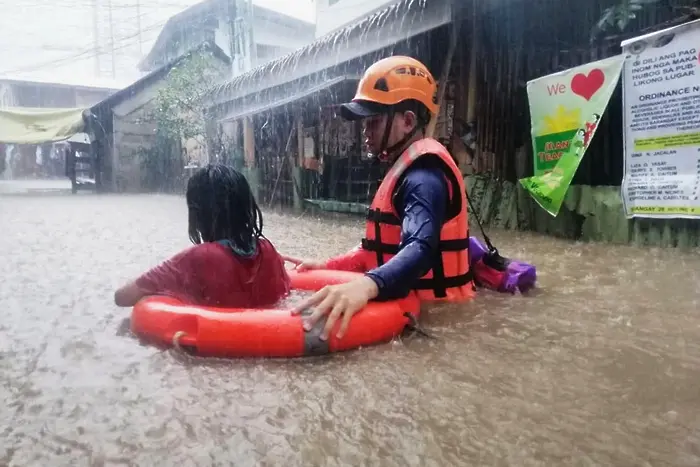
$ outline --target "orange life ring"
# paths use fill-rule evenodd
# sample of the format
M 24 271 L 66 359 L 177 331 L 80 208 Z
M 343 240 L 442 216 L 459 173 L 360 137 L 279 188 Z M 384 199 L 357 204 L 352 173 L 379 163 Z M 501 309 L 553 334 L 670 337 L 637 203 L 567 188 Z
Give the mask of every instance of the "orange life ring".
M 295 357 L 327 354 L 389 341 L 400 334 L 411 320 L 407 312 L 418 318 L 421 303 L 413 293 L 404 299 L 385 302 L 371 302 L 353 317 L 346 335 L 340 340 L 335 335 L 339 322 L 327 341 L 320 340 L 320 334 L 325 323 L 322 319 L 313 330 L 306 332 L 302 326 L 302 316 L 291 315 L 288 309 L 232 309 L 192 306 L 170 297 L 147 297 L 134 306 L 131 319 L 131 330 L 143 340 L 162 346 L 179 346 L 189 349 L 198 355 L 209 357 Z M 316 291 L 327 285 L 345 283 L 362 275 L 354 272 L 323 270 L 301 272 L 289 271 L 293 290 Z

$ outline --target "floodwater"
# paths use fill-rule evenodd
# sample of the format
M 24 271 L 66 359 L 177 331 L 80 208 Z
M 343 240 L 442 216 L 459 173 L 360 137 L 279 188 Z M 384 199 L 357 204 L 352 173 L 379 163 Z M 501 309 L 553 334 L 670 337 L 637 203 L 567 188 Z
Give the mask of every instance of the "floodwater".
M 438 339 L 415 338 L 325 358 L 290 361 L 225 361 L 203 360 L 142 345 L 118 329 L 130 311 L 111 304 L 114 288 L 187 245 L 185 200 L 174 196 L 0 196 L 0 278 L 0 397 L 0 466 L 31 466 L 172 465 L 183 466 L 590 466 L 700 466 L 700 325 L 698 293 L 700 258 L 697 253 L 570 243 L 536 235 L 494 232 L 502 252 L 538 265 L 540 290 L 527 297 L 484 292 L 468 305 L 432 309 L 423 315 L 423 326 Z M 320 258 L 344 251 L 358 240 L 361 229 L 358 219 L 324 219 L 267 213 L 265 231 L 283 253 Z

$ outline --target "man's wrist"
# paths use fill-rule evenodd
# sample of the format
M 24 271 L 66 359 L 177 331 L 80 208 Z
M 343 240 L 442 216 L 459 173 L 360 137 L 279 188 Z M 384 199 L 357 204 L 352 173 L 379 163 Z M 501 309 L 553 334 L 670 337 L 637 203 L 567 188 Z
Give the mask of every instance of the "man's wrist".
M 379 295 L 379 287 L 377 283 L 371 276 L 365 275 L 362 280 L 365 285 L 366 295 L 367 301 L 371 300 L 375 298 Z

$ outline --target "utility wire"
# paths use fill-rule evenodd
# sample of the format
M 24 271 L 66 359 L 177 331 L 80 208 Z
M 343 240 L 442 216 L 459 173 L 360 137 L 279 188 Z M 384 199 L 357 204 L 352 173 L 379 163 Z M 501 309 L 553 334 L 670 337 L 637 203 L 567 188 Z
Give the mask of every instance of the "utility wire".
M 122 38 L 118 41 L 115 41 L 115 45 L 124 41 L 130 41 L 114 47 L 110 46 L 106 47 L 99 46 L 85 49 L 78 53 L 34 65 L 25 66 L 10 70 L 6 70 L 0 71 L 0 74 L 7 74 L 22 73 L 30 71 L 37 71 L 45 68 L 67 63 L 74 60 L 82 60 L 96 57 L 94 56 L 105 54 L 110 54 L 114 51 L 120 50 L 137 45 L 137 41 L 131 40 L 138 37 L 138 32 Z M 154 29 L 159 29 L 166 23 L 161 23 L 148 28 L 142 29 L 141 34 Z
M 112 48 L 110 45 L 106 51 L 103 47 L 93 47 L 85 49 L 80 52 L 38 64 L 26 66 L 11 70 L 0 71 L 0 74 L 17 73 L 29 71 L 34 71 L 59 64 L 70 62 L 72 60 L 93 58 L 97 55 L 104 54 L 111 54 Z M 115 44 L 122 44 L 113 48 L 116 50 L 120 50 L 137 45 L 137 41 L 132 40 L 145 32 L 160 30 L 169 20 L 165 20 L 142 29 L 140 33 L 138 32 L 119 38 L 119 40 L 115 40 Z M 206 16 L 199 21 L 187 23 L 190 28 L 193 25 L 204 24 L 216 16 L 216 14 Z M 145 42 L 157 38 L 158 34 L 150 39 L 143 41 Z
M 15 9 L 20 8 L 40 8 L 45 7 L 50 8 L 54 7 L 75 9 L 74 8 L 82 6 L 90 8 L 94 5 L 90 2 L 76 1 L 63 1 L 59 0 L 50 2 L 29 4 L 26 2 L 17 2 L 5 0 L 0 0 L 0 7 L 7 6 Z M 196 1 L 191 1 L 179 3 L 171 3 L 155 1 L 145 2 L 142 6 L 146 5 L 155 8 L 169 7 L 186 9 L 196 4 Z M 112 9 L 132 9 L 137 7 L 136 3 L 131 4 L 113 5 Z
M 15 22 L 8 25 L 3 25 L 0 29 L 0 34 L 9 35 L 21 35 L 24 39 L 33 35 L 41 37 L 45 37 L 45 30 L 41 32 L 44 34 L 37 34 L 27 30 L 26 26 L 24 26 Z M 120 16 L 116 18 L 115 23 L 118 28 L 126 24 L 133 25 L 134 29 L 138 20 L 148 19 L 146 18 L 154 12 L 147 12 L 136 15 L 123 17 Z M 164 20 L 159 20 L 159 23 L 164 23 L 168 21 L 169 18 Z M 13 30 L 11 26 L 17 25 L 17 29 Z M 121 27 L 120 29 L 133 29 L 131 28 L 125 28 Z M 86 24 L 86 30 L 89 29 Z M 55 22 L 53 24 L 61 24 Z M 106 18 L 102 18 L 106 21 Z
M 21 73 L 25 73 L 31 71 L 38 71 L 46 68 L 59 66 L 74 61 L 81 61 L 103 55 L 110 55 L 114 51 L 121 50 L 138 45 L 138 37 L 143 35 L 143 33 L 151 31 L 158 30 L 159 33 L 148 39 L 142 38 L 142 42 L 149 42 L 156 39 L 160 33 L 160 29 L 169 21 L 171 17 L 136 31 L 135 33 L 120 37 L 106 45 L 84 49 L 79 52 L 37 64 L 24 66 L 13 69 L 0 71 L 2 75 Z M 187 23 L 188 27 L 196 26 L 208 22 L 217 17 L 217 13 L 213 12 L 205 16 L 198 21 L 191 21 Z M 137 17 L 145 16 L 142 14 Z M 188 8 L 186 5 L 182 8 Z M 121 18 L 119 22 L 123 22 Z M 136 17 L 133 17 L 134 22 Z

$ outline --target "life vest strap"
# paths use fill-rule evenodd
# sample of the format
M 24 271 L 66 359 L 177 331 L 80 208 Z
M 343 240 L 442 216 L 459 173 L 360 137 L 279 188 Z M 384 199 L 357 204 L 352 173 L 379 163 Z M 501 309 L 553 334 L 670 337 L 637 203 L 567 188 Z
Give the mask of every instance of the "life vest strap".
M 381 224 L 379 221 L 373 221 L 374 229 L 375 240 L 378 246 L 382 245 Z M 377 262 L 377 266 L 382 266 L 384 263 L 383 253 L 380 247 L 374 250 L 369 250 L 375 252 Z M 378 207 L 374 210 L 368 210 L 368 217 L 373 214 L 376 218 L 380 218 L 387 213 L 383 213 Z M 398 245 L 397 250 L 398 252 Z
M 361 242 L 362 248 L 368 251 L 384 254 L 396 255 L 399 251 L 399 245 L 386 243 L 376 240 L 370 240 L 364 237 Z M 439 252 L 449 252 L 467 250 L 469 249 L 469 238 L 462 238 L 464 239 L 448 240 L 441 240 L 438 245 Z
M 378 209 L 371 209 L 367 211 L 366 219 L 375 223 L 391 225 L 396 226 L 400 226 L 402 223 L 400 219 L 397 216 L 390 212 L 383 212 Z
M 379 241 L 375 240 L 371 240 L 364 238 L 361 241 L 361 245 L 363 249 L 368 251 L 373 252 L 380 254 L 389 254 L 394 255 L 398 254 L 399 250 L 399 245 L 383 243 Z M 383 264 L 378 261 L 378 265 Z
M 426 279 L 420 279 L 414 288 L 420 290 L 433 290 L 433 291 L 462 287 L 473 281 L 473 275 L 471 269 L 467 273 L 457 276 L 438 278 L 437 277 Z M 444 298 L 447 293 L 438 295 L 436 291 L 436 298 Z
M 463 239 L 449 240 L 441 240 L 439 243 L 438 259 L 432 269 L 433 277 L 429 279 L 420 279 L 415 288 L 421 290 L 432 290 L 436 298 L 443 298 L 447 297 L 447 289 L 466 285 L 472 281 L 473 277 L 471 269 L 465 274 L 452 277 L 445 277 L 443 259 L 442 253 L 450 251 L 460 251 L 469 249 L 469 237 Z M 371 240 L 364 238 L 362 240 L 362 248 L 368 251 L 376 253 L 377 257 L 377 265 L 380 266 L 384 264 L 383 254 L 396 255 L 399 251 L 399 245 L 383 243 L 381 240 Z M 380 223 L 375 223 L 376 227 Z
M 444 258 L 441 252 L 440 252 L 437 259 L 434 264 L 432 268 L 432 281 L 433 285 L 432 290 L 436 298 L 443 298 L 447 297 L 447 286 L 445 285 L 445 281 Z

